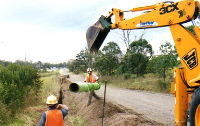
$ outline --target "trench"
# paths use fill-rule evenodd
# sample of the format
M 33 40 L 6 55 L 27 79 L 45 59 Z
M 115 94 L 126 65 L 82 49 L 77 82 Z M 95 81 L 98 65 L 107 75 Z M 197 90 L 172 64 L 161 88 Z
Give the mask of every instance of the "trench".
M 75 126 L 79 126 L 77 125 L 86 126 L 101 126 L 102 124 L 102 113 L 103 101 L 102 99 L 98 100 L 92 97 L 92 101 L 91 105 L 87 106 L 88 98 L 88 92 L 72 92 L 69 90 L 69 86 L 72 82 L 66 78 L 64 83 L 60 83 L 60 87 L 58 103 L 67 105 L 69 109 L 69 112 L 65 120 L 64 125 L 65 126 L 70 126 L 68 125 Z M 132 125 L 137 126 L 145 125 L 146 126 L 162 126 L 164 125 L 151 120 L 145 119 L 139 114 L 120 105 L 107 101 L 106 101 L 103 126 L 132 126 Z
M 60 88 L 59 95 L 58 104 L 63 104 L 64 95 L 63 94 L 62 87 L 60 85 Z

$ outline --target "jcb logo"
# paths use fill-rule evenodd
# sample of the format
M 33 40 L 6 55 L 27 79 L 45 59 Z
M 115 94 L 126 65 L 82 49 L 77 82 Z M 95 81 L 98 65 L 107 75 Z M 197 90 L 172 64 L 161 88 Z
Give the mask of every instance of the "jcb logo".
M 172 11 L 179 10 L 178 6 L 177 8 L 178 4 L 177 2 L 176 4 L 172 4 L 165 7 L 160 8 L 159 12 L 160 10 L 160 15 L 167 13 L 174 12 Z
M 197 56 L 195 47 L 194 49 L 193 49 L 190 51 L 182 58 L 185 63 L 186 63 L 189 68 L 190 69 L 191 69 L 195 68 L 198 64 Z

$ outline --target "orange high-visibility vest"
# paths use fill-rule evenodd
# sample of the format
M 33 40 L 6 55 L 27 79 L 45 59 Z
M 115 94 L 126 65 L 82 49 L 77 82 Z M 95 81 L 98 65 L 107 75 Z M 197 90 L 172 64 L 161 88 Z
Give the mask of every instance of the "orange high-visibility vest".
M 94 78 L 94 75 L 90 74 L 92 75 L 87 75 L 86 78 L 86 82 L 96 83 L 94 82 L 98 81 Z
M 50 110 L 46 112 L 46 121 L 45 126 L 63 126 L 64 124 L 63 118 L 61 110 L 56 109 L 54 110 Z

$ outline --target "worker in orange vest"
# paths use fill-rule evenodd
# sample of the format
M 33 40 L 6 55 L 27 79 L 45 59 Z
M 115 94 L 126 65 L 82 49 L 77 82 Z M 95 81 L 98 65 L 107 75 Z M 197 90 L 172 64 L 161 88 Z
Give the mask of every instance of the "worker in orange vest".
M 94 83 L 98 81 L 98 76 L 96 76 L 96 75 L 92 73 L 92 69 L 90 68 L 88 68 L 87 71 L 88 74 L 87 75 L 84 82 L 90 83 Z M 93 90 L 91 91 L 90 92 L 88 102 L 87 106 L 88 104 L 88 107 L 91 103 L 92 97 L 93 96 L 98 100 L 101 98 L 95 94 L 97 93 L 93 92 L 95 91 Z
M 39 123 L 39 126 L 63 126 L 64 124 L 64 118 L 68 113 L 68 107 L 66 105 L 58 104 L 57 98 L 53 95 L 49 95 L 51 96 L 48 96 L 46 103 L 49 109 L 49 110 L 43 113 Z

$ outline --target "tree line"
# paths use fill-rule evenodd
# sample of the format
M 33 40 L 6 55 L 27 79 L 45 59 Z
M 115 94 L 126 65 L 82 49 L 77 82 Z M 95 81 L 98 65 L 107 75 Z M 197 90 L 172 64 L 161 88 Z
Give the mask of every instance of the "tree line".
M 67 63 L 66 62 L 54 64 L 50 63 L 44 63 L 40 61 L 32 63 L 32 62 L 25 61 L 19 60 L 17 60 L 13 63 L 18 64 L 23 66 L 28 65 L 38 69 L 43 69 L 45 72 L 46 69 L 50 69 L 54 67 L 59 68 L 67 67 Z M 0 65 L 7 66 L 10 64 L 12 64 L 12 62 L 1 60 L 0 61 Z
M 125 54 L 123 54 L 119 47 L 117 43 L 112 41 L 107 43 L 107 45 L 105 46 L 95 54 L 90 54 L 88 50 L 86 49 L 79 52 L 74 60 L 68 62 L 67 65 L 70 71 L 77 73 L 82 72 L 86 72 L 87 67 L 91 67 L 93 68 L 101 75 L 122 75 L 126 78 L 129 78 L 131 74 L 135 74 L 138 76 L 142 76 L 147 73 L 153 73 L 157 74 L 165 80 L 167 75 L 166 75 L 168 70 L 172 69 L 176 66 L 180 65 L 180 61 L 178 59 L 178 55 L 175 46 L 174 46 L 168 42 L 167 41 L 159 47 L 160 54 L 155 56 L 152 47 L 148 42 L 147 40 L 143 39 L 144 31 L 142 34 L 139 39 L 131 42 L 131 36 L 130 38 L 131 30 L 123 30 L 123 34 L 121 35 L 121 39 L 123 40 L 125 44 L 127 49 Z M 194 27 L 195 26 L 192 25 L 184 27 L 193 34 L 196 35 L 194 31 Z M 138 36 L 134 36 L 135 40 Z
M 95 54 L 90 54 L 87 49 L 83 50 L 82 50 L 77 54 L 76 59 L 75 59 L 67 64 L 68 67 L 70 71 L 77 73 L 82 72 L 86 72 L 87 67 L 91 67 L 94 69 L 101 75 L 106 75 L 110 76 L 115 75 L 122 75 L 126 78 L 129 78 L 131 74 L 135 74 L 137 76 L 143 76 L 144 74 L 151 73 L 156 73 L 165 80 L 166 76 L 166 72 L 170 69 L 172 69 L 181 63 L 178 60 L 178 56 L 175 47 L 173 46 L 168 42 L 166 42 L 160 46 L 160 50 L 159 48 L 160 54 L 158 55 L 154 55 L 154 54 L 151 44 L 149 44 L 147 40 L 141 38 L 138 40 L 136 40 L 130 43 L 127 49 L 125 54 L 123 54 L 119 47 L 117 43 L 112 41 L 107 43 L 104 47 Z

